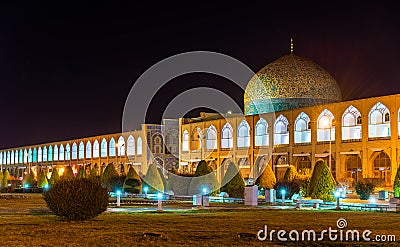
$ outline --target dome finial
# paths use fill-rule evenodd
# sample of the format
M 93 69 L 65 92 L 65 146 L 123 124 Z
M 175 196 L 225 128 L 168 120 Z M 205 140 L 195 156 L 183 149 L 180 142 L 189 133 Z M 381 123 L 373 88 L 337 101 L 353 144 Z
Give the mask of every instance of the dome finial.
M 290 41 L 291 41 L 290 48 L 291 54 L 293 54 L 294 49 L 293 38 L 291 38 Z

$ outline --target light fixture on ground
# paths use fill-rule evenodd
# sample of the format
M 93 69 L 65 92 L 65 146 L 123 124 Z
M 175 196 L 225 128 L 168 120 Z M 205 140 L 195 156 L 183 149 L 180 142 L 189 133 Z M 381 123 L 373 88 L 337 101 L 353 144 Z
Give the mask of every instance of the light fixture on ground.
M 201 205 L 203 208 L 204 204 L 204 195 L 208 194 L 207 193 L 207 188 L 203 188 L 202 191 L 203 192 L 201 196 Z
M 286 191 L 283 189 L 281 190 L 282 200 L 282 207 L 284 205 L 285 201 L 285 195 Z
M 163 195 L 160 193 L 157 194 L 158 202 L 158 207 L 157 211 L 160 212 L 162 212 L 162 199 Z
M 147 198 L 148 187 L 144 187 L 143 189 L 145 193 L 145 198 Z
M 120 207 L 120 202 L 121 192 L 119 191 L 116 192 L 117 198 L 117 207 Z
M 370 197 L 370 199 L 369 200 L 371 204 L 376 204 L 376 198 L 374 197 Z
M 335 194 L 336 200 L 337 198 L 336 210 L 340 210 L 341 209 L 340 206 L 340 196 L 341 194 L 339 190 L 336 190 Z

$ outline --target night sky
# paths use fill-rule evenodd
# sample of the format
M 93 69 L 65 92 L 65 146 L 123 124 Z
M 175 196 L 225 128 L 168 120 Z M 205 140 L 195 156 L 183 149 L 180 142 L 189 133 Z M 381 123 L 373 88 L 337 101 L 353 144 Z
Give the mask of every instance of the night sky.
M 328 70 L 338 82 L 345 100 L 400 93 L 400 34 L 400 20 L 396 8 L 387 3 L 380 5 L 362 2 L 335 6 L 322 1 L 320 5 L 299 3 L 295 5 L 277 5 L 271 1 L 260 4 L 237 4 L 211 5 L 201 2 L 196 5 L 172 5 L 153 2 L 149 5 L 71 4 L 62 4 L 60 0 L 49 3 L 37 1 L 22 2 L 0 3 L 0 148 L 6 148 L 117 132 L 121 131 L 121 122 L 124 103 L 133 84 L 144 71 L 160 60 L 179 53 L 200 50 L 220 52 L 240 60 L 256 71 L 279 57 L 289 53 L 290 36 L 294 38 L 296 54 L 309 58 Z M 191 88 L 201 86 L 213 87 L 229 94 L 239 104 L 243 106 L 243 91 L 231 82 L 216 76 L 200 74 L 182 76 L 171 81 L 158 92 L 151 105 L 147 119 L 147 123 L 159 123 L 164 108 L 177 94 Z

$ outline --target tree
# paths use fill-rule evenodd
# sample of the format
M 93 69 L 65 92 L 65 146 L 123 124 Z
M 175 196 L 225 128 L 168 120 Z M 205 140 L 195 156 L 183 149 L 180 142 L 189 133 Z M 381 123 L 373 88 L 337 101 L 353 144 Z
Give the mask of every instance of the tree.
M 219 184 L 215 173 L 212 168 L 207 165 L 206 161 L 202 160 L 203 161 L 200 161 L 198 165 L 194 175 L 190 182 L 189 189 L 188 191 L 189 195 L 194 195 L 203 194 L 203 189 L 206 189 L 208 194 L 214 195 L 218 193 L 219 188 Z
M 314 169 L 310 182 L 309 186 L 309 193 L 311 197 L 312 198 L 316 198 L 321 199 L 327 201 L 334 201 L 334 193 L 336 185 L 336 183 L 326 163 L 322 162 L 317 162 Z
M 276 182 L 276 178 L 274 173 L 270 165 L 266 165 L 265 169 L 264 170 L 261 175 L 257 178 L 255 183 L 261 188 L 269 189 L 273 189 Z
M 97 178 L 98 176 L 98 168 L 96 167 L 92 167 L 94 168 L 91 168 L 89 176 L 91 178 Z
M 33 187 L 37 184 L 36 183 L 35 177 L 33 172 L 31 172 L 33 171 L 29 172 L 25 178 L 24 185 L 25 188 L 32 187 Z
M 239 198 L 244 198 L 244 193 L 245 183 L 240 171 L 239 170 L 237 166 L 232 162 L 230 162 L 230 163 L 224 177 L 223 177 L 221 190 L 222 192 L 226 192 L 228 193 L 230 197 Z
M 140 194 L 142 190 L 142 183 L 141 179 L 133 167 L 130 167 L 127 175 L 124 182 L 123 189 L 125 192 L 129 192 L 137 194 Z
M 396 198 L 400 198 L 400 165 L 399 168 L 397 170 L 394 182 L 394 197 Z
M 360 199 L 363 200 L 368 200 L 370 195 L 373 191 L 375 187 L 373 183 L 360 181 L 356 183 L 355 188 L 357 195 L 359 195 Z
M 297 174 L 297 172 L 296 168 L 292 165 L 290 165 L 286 170 L 286 172 L 285 172 L 283 180 L 287 182 L 291 182 L 292 181 L 296 178 Z
M 114 164 L 111 163 L 107 165 L 107 166 L 102 174 L 101 179 L 103 186 L 105 186 L 106 187 L 108 191 L 115 191 L 121 189 L 122 189 L 123 183 L 123 181 L 124 180 L 120 181 L 121 180 L 115 167 Z
M 163 182 L 164 188 L 166 187 L 166 180 L 164 175 L 163 168 L 161 167 L 157 167 L 157 169 Z
M 146 185 L 147 185 L 149 189 L 148 192 L 151 193 L 164 192 L 164 184 L 160 174 L 155 164 L 150 164 L 148 168 L 147 172 L 144 178 L 144 181 Z
M 60 181 L 61 178 L 60 178 L 57 168 L 54 168 L 52 171 L 49 183 L 50 183 L 51 186 L 55 184 L 56 182 Z
M 84 166 L 81 166 L 78 171 L 77 175 L 76 176 L 77 179 L 81 179 L 86 177 L 86 170 Z
M 73 171 L 71 166 L 66 166 L 62 176 L 61 179 L 67 180 L 71 180 L 75 178 Z
M 43 170 L 41 170 L 39 174 L 37 184 L 38 188 L 44 188 L 48 185 L 48 181 L 46 176 Z
M 9 181 L 11 178 L 8 170 L 6 169 L 3 174 L 1 182 L 1 187 L 3 188 L 7 188 L 8 186 Z
M 3 171 L 0 170 L 0 190 L 2 187 L 3 182 L 2 184 L 3 175 Z

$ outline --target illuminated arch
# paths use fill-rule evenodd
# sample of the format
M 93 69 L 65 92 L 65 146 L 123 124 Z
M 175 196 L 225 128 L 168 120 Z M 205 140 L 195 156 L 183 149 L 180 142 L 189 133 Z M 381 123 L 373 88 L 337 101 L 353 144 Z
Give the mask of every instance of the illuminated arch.
M 249 147 L 250 145 L 250 127 L 246 120 L 242 120 L 238 127 L 237 134 L 237 147 L 240 148 L 245 147 Z
M 317 141 L 335 141 L 335 131 L 334 120 L 334 116 L 329 110 L 325 109 L 324 109 L 319 116 L 317 122 Z
M 305 113 L 301 112 L 297 117 L 295 121 L 294 132 L 294 142 L 297 143 L 310 143 L 311 141 L 311 135 L 310 120 L 309 116 Z

